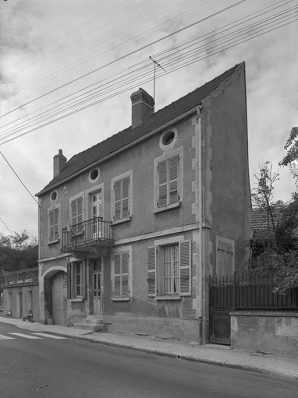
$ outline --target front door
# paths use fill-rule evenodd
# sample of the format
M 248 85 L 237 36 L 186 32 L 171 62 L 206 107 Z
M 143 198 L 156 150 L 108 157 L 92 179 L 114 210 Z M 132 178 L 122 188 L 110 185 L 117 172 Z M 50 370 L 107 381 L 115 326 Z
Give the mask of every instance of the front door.
M 101 315 L 102 311 L 101 300 L 101 296 L 102 276 L 102 258 L 98 258 L 100 259 L 94 260 L 93 281 L 93 311 L 94 315 Z
M 54 323 L 57 325 L 65 325 L 67 316 L 67 293 L 66 272 L 60 271 L 55 274 L 52 278 L 52 312 Z
M 102 200 L 102 194 L 101 190 L 91 195 L 91 204 L 90 213 L 91 218 L 95 221 L 92 224 L 92 239 L 97 239 L 101 238 L 101 224 L 97 217 L 103 217 Z

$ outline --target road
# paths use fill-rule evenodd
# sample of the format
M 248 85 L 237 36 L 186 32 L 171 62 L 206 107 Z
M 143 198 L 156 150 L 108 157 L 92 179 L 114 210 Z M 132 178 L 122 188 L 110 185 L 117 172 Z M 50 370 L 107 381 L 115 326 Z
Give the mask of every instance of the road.
M 298 381 L 293 379 L 268 375 L 204 364 L 149 354 L 136 351 L 87 342 L 74 339 L 60 338 L 45 334 L 39 334 L 0 323 L 0 398 L 33 398 L 37 397 L 54 398 L 127 398 L 179 398 L 184 397 L 207 398 L 211 397 L 232 398 L 252 397 L 269 398 L 279 397 L 288 398 L 297 397 Z

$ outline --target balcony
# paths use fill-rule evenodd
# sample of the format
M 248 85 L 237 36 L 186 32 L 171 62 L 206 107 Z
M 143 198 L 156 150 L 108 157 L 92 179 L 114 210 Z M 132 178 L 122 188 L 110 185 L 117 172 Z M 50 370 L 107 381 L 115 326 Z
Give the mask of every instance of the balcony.
M 105 255 L 107 251 L 114 243 L 112 237 L 111 222 L 104 221 L 100 216 L 62 229 L 62 253 L 70 253 L 78 258 L 84 258 L 87 254 L 90 256 L 95 255 Z

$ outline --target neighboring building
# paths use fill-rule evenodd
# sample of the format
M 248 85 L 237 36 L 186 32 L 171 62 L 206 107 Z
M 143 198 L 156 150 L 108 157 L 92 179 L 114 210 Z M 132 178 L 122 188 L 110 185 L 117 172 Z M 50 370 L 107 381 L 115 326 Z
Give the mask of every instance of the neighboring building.
M 38 275 L 38 268 L 31 268 L 10 272 L 6 272 L 4 276 L 3 293 L 3 315 L 7 316 L 10 311 L 13 318 L 25 318 L 31 310 L 33 312 L 33 321 L 39 321 L 39 298 Z
M 208 276 L 212 274 L 232 274 L 247 254 L 237 242 L 250 238 L 250 187 L 249 183 L 245 67 L 242 62 L 206 84 L 155 113 L 153 97 L 141 89 L 132 94 L 132 126 L 96 145 L 74 156 L 67 162 L 61 150 L 54 158 L 54 179 L 38 194 L 40 207 L 39 222 L 39 259 L 40 313 L 41 321 L 71 326 L 82 321 L 90 315 L 100 315 L 111 331 L 122 330 L 206 343 L 209 339 Z

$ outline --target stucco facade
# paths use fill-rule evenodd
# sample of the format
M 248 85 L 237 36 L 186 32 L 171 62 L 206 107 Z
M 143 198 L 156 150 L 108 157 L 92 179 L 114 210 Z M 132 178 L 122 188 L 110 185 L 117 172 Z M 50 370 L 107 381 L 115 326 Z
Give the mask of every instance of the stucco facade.
M 250 215 L 245 78 L 245 65 L 241 64 L 198 89 L 197 96 L 190 94 L 156 113 L 152 111 L 152 98 L 141 89 L 134 96 L 139 102 L 143 92 L 145 110 L 132 104 L 132 127 L 65 162 L 61 150 L 54 163 L 54 179 L 38 194 L 40 206 L 39 223 L 40 242 L 39 253 L 40 312 L 41 321 L 72 325 L 94 314 L 100 315 L 111 330 L 123 330 L 182 339 L 204 343 L 208 341 L 208 275 L 218 272 L 233 272 L 238 265 L 245 260 L 246 253 L 241 251 L 239 242 L 250 238 Z M 118 138 L 124 144 L 112 144 Z

